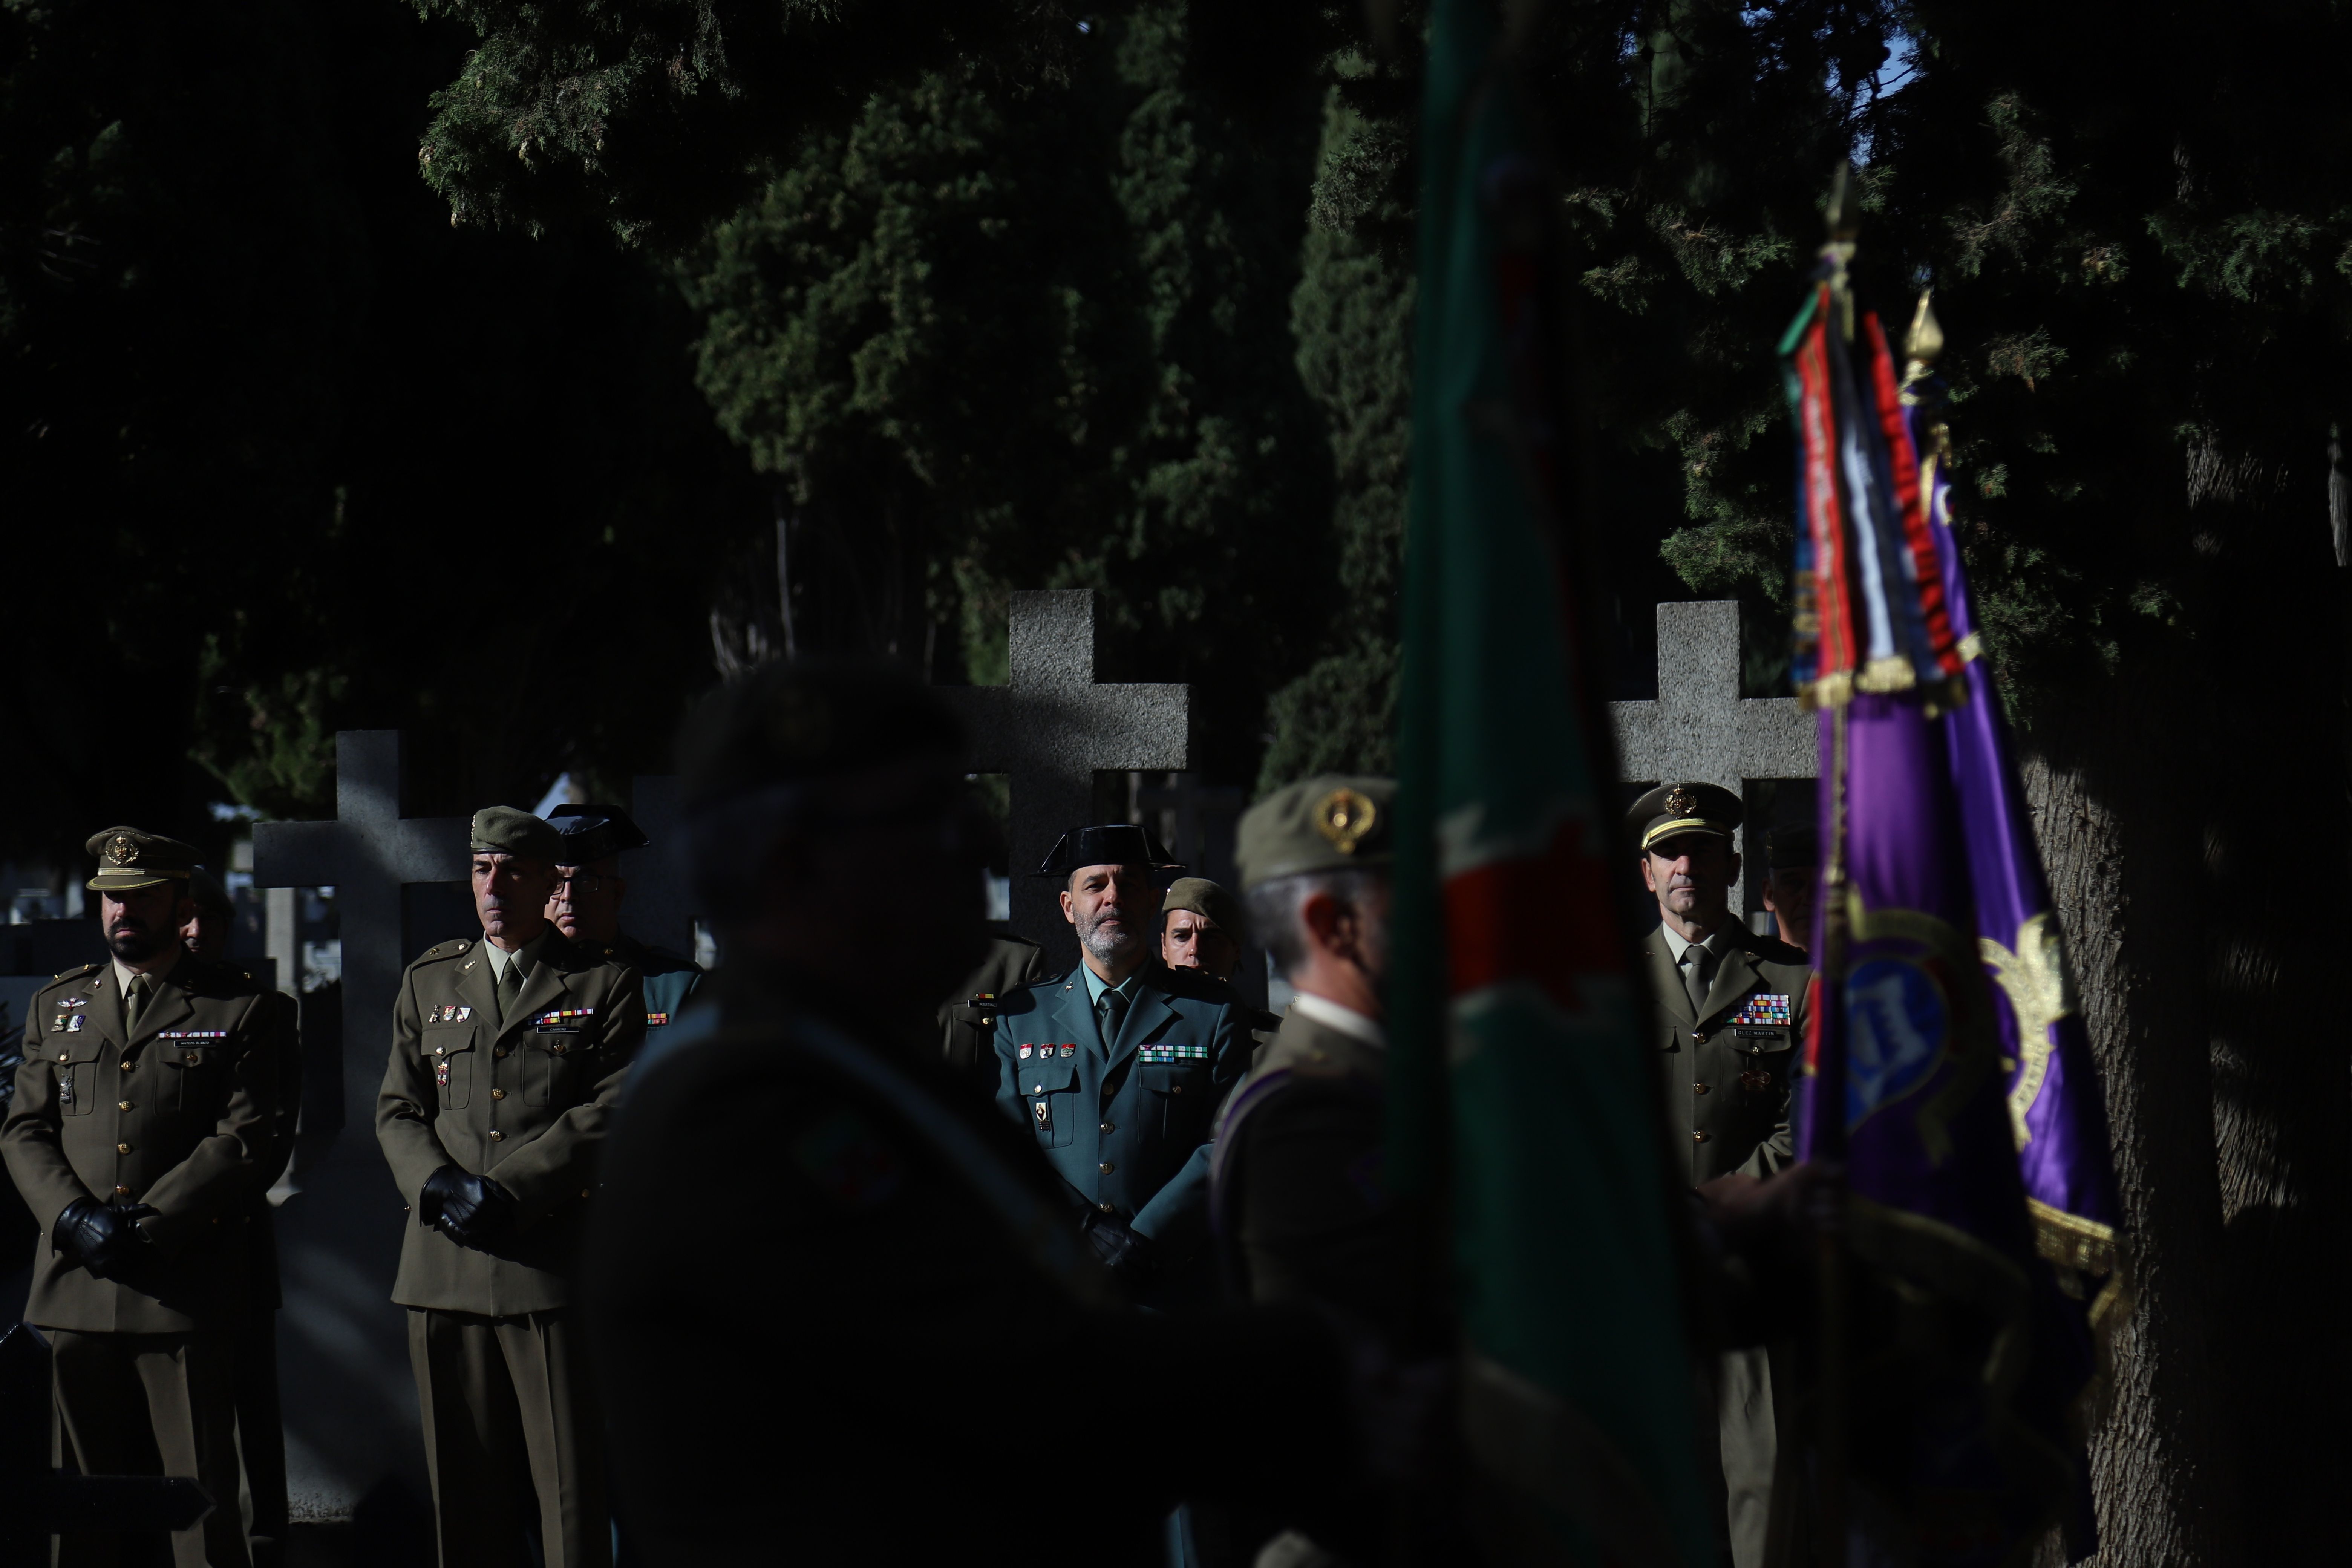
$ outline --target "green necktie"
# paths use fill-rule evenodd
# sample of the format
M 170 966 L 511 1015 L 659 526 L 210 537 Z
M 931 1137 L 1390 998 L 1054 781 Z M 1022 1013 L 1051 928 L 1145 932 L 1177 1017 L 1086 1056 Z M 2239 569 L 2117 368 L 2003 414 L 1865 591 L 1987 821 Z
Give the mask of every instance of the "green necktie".
M 501 975 L 498 988 L 502 1026 L 511 1017 L 520 1002 L 523 983 L 520 955 L 509 956 Z
M 1105 989 L 1097 1002 L 1098 1027 L 1102 1042 L 1108 1053 L 1115 1048 L 1119 1031 L 1129 1007 L 1129 999 L 1118 989 Z
M 1685 954 L 1688 963 L 1685 977 L 1686 991 L 1691 1002 L 1696 1021 L 1705 1022 L 1706 998 L 1711 988 L 1710 978 L 1705 973 L 1709 952 L 1704 946 L 1694 944 L 1686 948 Z
M 135 1031 L 149 996 L 149 980 L 145 974 L 134 974 L 125 993 L 124 1007 L 127 1030 Z

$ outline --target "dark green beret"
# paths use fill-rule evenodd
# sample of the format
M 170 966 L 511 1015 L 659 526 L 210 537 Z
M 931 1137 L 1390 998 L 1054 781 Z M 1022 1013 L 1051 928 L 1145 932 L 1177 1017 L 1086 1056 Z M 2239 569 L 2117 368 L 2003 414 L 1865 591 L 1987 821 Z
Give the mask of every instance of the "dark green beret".
M 85 884 L 89 889 L 109 892 L 129 891 L 169 881 L 186 884 L 200 857 L 196 848 L 184 842 L 127 826 L 116 826 L 95 834 L 87 841 L 86 850 L 100 860 L 98 872 Z
M 1773 870 L 1818 868 L 1819 863 L 1819 837 L 1817 826 L 1811 822 L 1783 822 L 1773 826 L 1769 833 L 1767 846 L 1768 867 Z
M 1643 795 L 1628 812 L 1626 822 L 1629 833 L 1645 852 L 1654 843 L 1685 833 L 1703 833 L 1729 839 L 1742 820 L 1744 809 L 1740 797 L 1727 789 L 1704 783 L 1677 783 L 1661 785 Z
M 965 746 L 961 727 L 940 698 L 902 670 L 889 667 L 781 663 L 767 664 L 706 696 L 681 731 L 678 749 L 681 797 L 689 814 L 751 791 L 872 768 L 919 755 L 958 761 Z
M 473 816 L 471 828 L 471 850 L 475 853 L 503 853 L 520 858 L 555 863 L 562 854 L 562 835 L 551 824 L 528 812 L 511 806 L 495 805 L 482 808 Z
M 1246 923 L 1238 900 L 1225 888 L 1204 878 L 1186 877 L 1171 883 L 1163 898 L 1162 915 L 1180 910 L 1199 914 L 1238 942 L 1246 941 Z
M 1323 774 L 1289 784 L 1249 808 L 1239 821 L 1235 857 L 1245 890 L 1278 878 L 1326 870 L 1391 864 L 1393 858 L 1394 781 L 1384 776 Z
M 191 895 L 200 909 L 206 909 L 224 915 L 233 916 L 235 912 L 233 900 L 223 883 L 208 870 L 199 867 L 193 869 L 190 884 Z

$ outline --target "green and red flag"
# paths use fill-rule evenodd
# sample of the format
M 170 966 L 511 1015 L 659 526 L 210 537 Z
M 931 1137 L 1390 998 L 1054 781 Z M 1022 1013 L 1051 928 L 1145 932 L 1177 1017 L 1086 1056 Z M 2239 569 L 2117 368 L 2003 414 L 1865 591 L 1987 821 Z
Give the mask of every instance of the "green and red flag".
M 1682 1267 L 1653 1068 L 1643 1054 L 1617 886 L 1633 869 L 1619 843 L 1612 755 L 1579 643 L 1574 537 L 1565 514 L 1555 279 L 1547 253 L 1553 195 L 1489 0 L 1439 0 L 1433 8 L 1424 111 L 1411 503 L 1404 603 L 1390 1178 L 1402 1192 L 1444 1206 L 1464 1347 L 1465 1436 L 1487 1500 L 1511 1500 L 1506 1561 L 1578 1559 L 1619 1568 L 1706 1568 L 1715 1555 L 1697 1460 Z

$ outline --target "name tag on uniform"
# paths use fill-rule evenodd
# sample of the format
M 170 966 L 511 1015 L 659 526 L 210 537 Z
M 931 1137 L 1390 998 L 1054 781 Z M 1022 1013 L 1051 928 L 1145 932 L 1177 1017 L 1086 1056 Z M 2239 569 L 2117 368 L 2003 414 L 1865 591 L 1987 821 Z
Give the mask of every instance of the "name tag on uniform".
M 1759 994 L 1745 997 L 1739 1008 L 1727 1022 L 1736 1025 L 1789 1026 L 1792 1020 L 1791 997 L 1786 994 Z
M 1150 1064 L 1163 1064 L 1195 1060 L 1205 1061 L 1209 1056 L 1209 1047 L 1204 1045 L 1156 1044 L 1139 1047 L 1138 1055 L 1139 1062 Z
M 1779 1038 L 1785 1031 L 1780 1028 L 1763 1027 L 1738 1027 L 1733 1032 L 1736 1037 L 1745 1038 L 1748 1037 Z

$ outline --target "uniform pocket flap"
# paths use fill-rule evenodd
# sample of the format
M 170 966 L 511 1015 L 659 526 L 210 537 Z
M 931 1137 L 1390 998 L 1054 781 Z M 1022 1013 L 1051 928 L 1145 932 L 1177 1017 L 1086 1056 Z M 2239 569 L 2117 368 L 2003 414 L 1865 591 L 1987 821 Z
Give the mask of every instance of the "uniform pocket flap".
M 583 1053 L 593 1048 L 594 1042 L 579 1027 L 549 1027 L 530 1030 L 524 1037 L 527 1043 L 551 1055 L 562 1056 Z
M 420 1040 L 420 1053 L 429 1058 L 474 1050 L 476 1042 L 473 1031 L 469 1027 L 463 1030 L 453 1029 L 435 1030 L 428 1028 Z
M 52 1063 L 75 1063 L 96 1061 L 107 1047 L 107 1040 L 95 1027 L 86 1026 L 82 1030 L 69 1033 L 51 1033 L 43 1042 L 40 1054 Z
M 1078 1088 L 1079 1077 L 1076 1064 L 1063 1064 L 1057 1060 L 1051 1066 L 1037 1062 L 1017 1063 L 1019 1086 L 1024 1094 L 1045 1094 L 1073 1091 Z
M 1186 1061 L 1166 1062 L 1141 1062 L 1137 1068 L 1138 1078 L 1144 1088 L 1153 1092 L 1167 1094 L 1199 1093 L 1207 1078 L 1207 1063 L 1203 1058 Z

